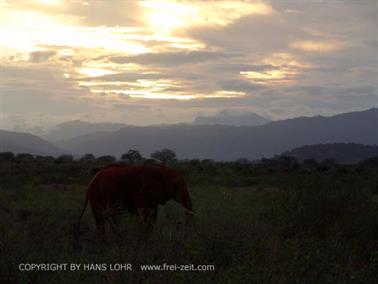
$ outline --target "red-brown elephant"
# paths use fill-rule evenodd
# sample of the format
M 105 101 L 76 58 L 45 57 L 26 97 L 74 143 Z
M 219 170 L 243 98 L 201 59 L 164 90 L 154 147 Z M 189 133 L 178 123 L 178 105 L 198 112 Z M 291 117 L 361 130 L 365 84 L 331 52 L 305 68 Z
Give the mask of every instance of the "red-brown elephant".
M 91 207 L 96 226 L 97 232 L 100 237 L 104 237 L 105 231 L 105 225 L 107 218 L 118 214 L 125 210 L 132 214 L 141 216 L 146 223 L 152 228 L 157 216 L 158 205 L 164 205 L 168 200 L 172 199 L 181 204 L 184 208 L 187 217 L 194 214 L 191 201 L 184 178 L 179 172 L 173 169 L 157 165 L 122 165 L 114 164 L 106 167 L 99 171 L 90 182 L 87 189 L 87 198 L 80 219 L 84 212 L 88 201 L 90 202 Z

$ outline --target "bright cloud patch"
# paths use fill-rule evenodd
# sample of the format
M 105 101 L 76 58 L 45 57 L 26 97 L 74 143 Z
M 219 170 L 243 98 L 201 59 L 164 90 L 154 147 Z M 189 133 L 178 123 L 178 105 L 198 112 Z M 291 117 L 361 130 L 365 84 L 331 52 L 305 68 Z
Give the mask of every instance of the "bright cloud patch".
M 152 0 L 154 1 L 141 1 L 141 6 L 144 7 L 144 15 L 145 21 L 150 28 L 164 33 L 168 33 L 176 29 L 194 26 L 208 26 L 206 25 L 224 26 L 229 24 L 241 17 L 248 15 L 267 15 L 273 12 L 272 8 L 268 4 L 258 1 L 158 1 Z
M 291 48 L 300 50 L 308 52 L 319 52 L 317 53 L 335 52 L 341 50 L 345 48 L 345 44 L 341 42 L 335 41 L 331 42 L 323 41 L 297 41 L 290 44 Z
M 294 84 L 296 80 L 304 70 L 311 67 L 311 64 L 304 62 L 297 58 L 293 55 L 288 53 L 275 53 L 261 60 L 261 64 L 264 64 L 271 67 L 260 71 L 241 71 L 239 74 L 255 83 L 265 85 L 278 85 L 282 86 Z
M 109 70 L 97 68 L 88 68 L 84 67 L 79 69 L 79 73 L 80 73 L 87 76 L 94 77 L 102 76 L 104 75 L 115 74 L 116 72 Z

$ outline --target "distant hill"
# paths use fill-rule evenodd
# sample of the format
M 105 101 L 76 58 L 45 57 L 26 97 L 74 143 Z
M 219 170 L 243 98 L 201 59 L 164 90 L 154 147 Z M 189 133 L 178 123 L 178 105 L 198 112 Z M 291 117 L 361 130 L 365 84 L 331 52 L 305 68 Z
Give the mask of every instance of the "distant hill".
M 64 151 L 56 146 L 32 134 L 15 132 L 0 130 L 0 152 L 26 153 L 37 155 L 50 155 L 55 156 L 60 155 L 64 153 Z
M 293 149 L 293 150 L 283 153 L 282 156 L 292 156 L 296 157 L 298 161 L 302 161 L 306 159 L 314 159 L 319 162 L 328 159 L 334 159 L 341 163 L 346 164 L 353 163 L 357 163 L 361 161 L 378 155 L 378 145 L 365 145 L 353 143 L 334 143 L 332 144 L 328 144 L 308 145 Z
M 189 125 L 149 126 L 145 127 L 129 126 L 122 128 L 117 131 L 109 132 L 94 133 L 58 142 L 59 147 L 76 154 L 92 153 L 98 155 L 110 154 L 118 156 L 130 149 L 136 149 L 147 155 L 156 150 L 163 148 L 169 148 L 175 151 L 179 158 L 193 158 L 223 160 L 233 160 L 239 158 L 259 159 L 263 157 L 270 157 L 304 145 L 328 143 L 341 143 L 378 144 L 378 131 L 375 131 L 378 120 L 378 109 L 374 108 L 365 111 L 348 113 L 327 117 L 303 117 L 273 122 L 260 126 L 239 126 L 241 127 L 222 125 Z
M 233 114 L 226 111 L 223 111 L 218 114 L 213 116 L 197 116 L 194 121 L 194 125 L 212 125 L 216 124 L 220 125 L 241 126 L 251 126 L 262 125 L 271 121 L 267 119 L 252 112 L 245 113 L 241 114 Z
M 58 125 L 42 137 L 49 141 L 56 141 L 73 138 L 74 137 L 88 134 L 101 131 L 115 131 L 121 128 L 126 126 L 125 124 L 117 123 L 104 122 L 100 123 L 92 123 L 79 120 L 72 120 L 74 121 L 65 122 Z

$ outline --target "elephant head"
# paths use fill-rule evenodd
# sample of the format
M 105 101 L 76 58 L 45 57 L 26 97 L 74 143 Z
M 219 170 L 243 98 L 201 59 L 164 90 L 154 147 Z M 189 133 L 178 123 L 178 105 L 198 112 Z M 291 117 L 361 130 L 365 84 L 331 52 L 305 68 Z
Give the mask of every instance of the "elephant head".
M 193 210 L 192 202 L 191 201 L 186 184 L 182 176 L 175 181 L 175 187 L 174 185 L 175 191 L 174 200 L 182 205 L 184 209 L 184 211 L 186 215 L 186 219 L 189 220 L 196 214 Z

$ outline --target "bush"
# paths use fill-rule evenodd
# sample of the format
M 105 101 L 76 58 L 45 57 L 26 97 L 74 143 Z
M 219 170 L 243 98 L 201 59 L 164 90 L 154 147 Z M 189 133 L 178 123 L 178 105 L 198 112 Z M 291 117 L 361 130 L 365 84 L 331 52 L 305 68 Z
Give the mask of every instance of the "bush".
M 15 159 L 15 155 L 11 152 L 0 152 L 0 162 L 10 162 L 14 160 Z

